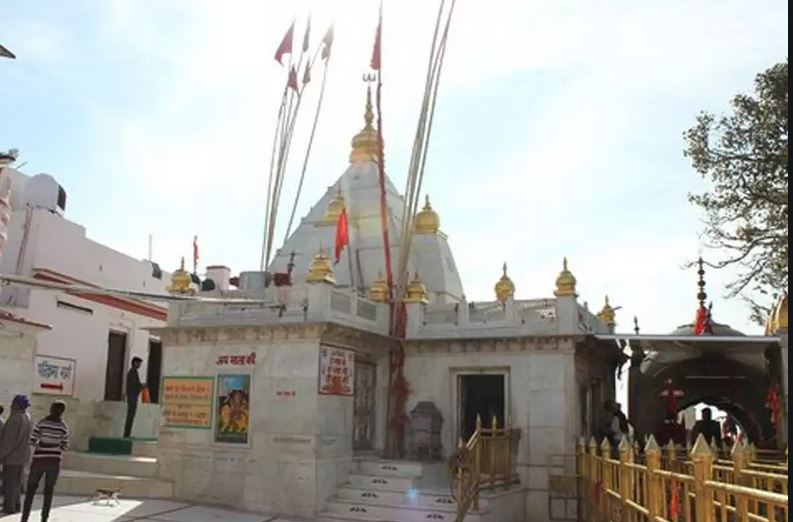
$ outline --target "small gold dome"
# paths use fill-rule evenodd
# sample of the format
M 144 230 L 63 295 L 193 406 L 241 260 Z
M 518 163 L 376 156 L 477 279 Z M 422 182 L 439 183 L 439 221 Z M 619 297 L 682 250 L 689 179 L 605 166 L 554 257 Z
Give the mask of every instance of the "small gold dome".
M 426 297 L 427 295 L 427 291 L 426 287 L 419 278 L 418 273 L 416 273 L 413 279 L 408 286 L 404 302 L 407 303 L 421 303 L 426 304 L 428 301 Z
M 572 273 L 568 269 L 566 256 L 563 261 L 563 269 L 559 274 L 556 280 L 556 289 L 553 294 L 557 297 L 563 297 L 570 296 L 577 297 L 576 292 L 576 280 Z
M 425 205 L 421 211 L 415 216 L 415 234 L 422 234 L 433 235 L 438 233 L 440 224 L 439 216 L 432 208 L 428 196 L 426 196 Z
M 338 218 L 345 206 L 345 200 L 342 194 L 340 185 L 337 192 L 337 193 L 327 206 L 325 214 L 322 223 L 326 225 L 336 225 Z
M 374 117 L 372 109 L 371 92 L 371 85 L 367 89 L 366 111 L 364 116 L 365 120 L 365 125 L 363 129 L 352 138 L 352 150 L 350 154 L 350 163 L 358 163 L 368 161 L 377 161 L 379 148 L 377 132 L 374 128 L 372 124 Z
M 610 327 L 616 325 L 615 318 L 616 320 L 616 310 L 610 305 L 608 296 L 606 294 L 605 299 L 605 303 L 603 307 L 599 313 L 598 311 L 597 317 L 605 324 Z
M 333 276 L 333 271 L 328 258 L 321 249 L 314 258 L 310 266 L 309 271 L 306 277 L 306 282 L 311 283 L 317 283 L 322 282 L 332 284 L 336 282 Z
M 171 284 L 168 289 L 169 292 L 175 294 L 189 294 L 195 292 L 191 287 L 192 279 L 189 273 L 184 269 L 184 256 L 181 260 L 180 268 L 173 272 L 171 278 Z
M 504 262 L 503 269 L 503 274 L 499 281 L 495 284 L 495 293 L 498 301 L 504 303 L 510 298 L 514 296 L 515 290 L 515 286 L 512 280 L 507 276 L 507 266 Z
M 378 272 L 378 277 L 372 284 L 369 290 L 370 296 L 373 301 L 378 302 L 387 302 L 389 297 L 389 291 L 387 283 L 383 277 L 382 273 Z

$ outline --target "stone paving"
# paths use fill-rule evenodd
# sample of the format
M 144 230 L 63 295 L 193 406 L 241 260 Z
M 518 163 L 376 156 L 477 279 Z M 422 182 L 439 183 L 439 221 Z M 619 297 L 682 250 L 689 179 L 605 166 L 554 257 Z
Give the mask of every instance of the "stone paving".
M 55 496 L 49 522 L 219 522 L 308 522 L 304 519 L 292 518 L 288 519 L 259 514 L 254 514 L 231 510 L 163 500 L 139 500 L 121 499 L 119 505 L 109 506 L 102 503 L 96 505 L 83 497 L 75 497 Z M 31 514 L 30 522 L 39 522 L 42 496 L 38 495 L 34 504 L 34 510 Z M 19 522 L 20 515 L 3 515 L 0 511 L 0 522 Z

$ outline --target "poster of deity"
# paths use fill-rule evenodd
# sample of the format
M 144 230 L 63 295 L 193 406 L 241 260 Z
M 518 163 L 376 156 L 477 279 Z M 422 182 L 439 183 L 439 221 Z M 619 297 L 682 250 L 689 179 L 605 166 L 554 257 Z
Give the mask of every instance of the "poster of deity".
M 215 443 L 247 444 L 249 439 L 251 375 L 218 375 L 217 382 L 217 392 L 215 434 Z
M 354 379 L 355 355 L 353 351 L 321 345 L 320 348 L 320 360 L 319 393 L 325 395 L 354 396 Z

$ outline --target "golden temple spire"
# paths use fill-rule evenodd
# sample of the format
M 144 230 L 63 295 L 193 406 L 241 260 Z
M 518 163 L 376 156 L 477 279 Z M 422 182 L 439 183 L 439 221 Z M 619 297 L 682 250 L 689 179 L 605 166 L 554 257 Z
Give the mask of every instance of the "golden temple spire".
M 430 203 L 429 196 L 425 194 L 425 205 L 421 211 L 415 216 L 415 233 L 419 235 L 433 235 L 438 233 L 440 224 L 439 216 L 433 209 Z
M 352 138 L 352 150 L 350 154 L 350 163 L 358 163 L 368 161 L 377 161 L 378 155 L 378 141 L 377 132 L 373 126 L 374 117 L 372 101 L 371 82 L 374 80 L 365 75 L 364 80 L 368 83 L 367 88 L 367 95 L 365 111 L 364 115 L 365 125 L 363 129 Z
M 383 276 L 382 272 L 378 272 L 378 277 L 372 284 L 369 291 L 371 299 L 376 302 L 387 302 L 389 293 L 387 283 Z
M 610 328 L 616 325 L 615 319 L 616 317 L 616 309 L 610 305 L 608 295 L 605 295 L 605 303 L 603 307 L 599 313 L 598 311 L 597 317 L 605 324 Z
M 189 273 L 185 269 L 185 260 L 183 256 L 181 259 L 180 268 L 173 272 L 171 279 L 171 284 L 168 288 L 168 291 L 173 294 L 191 294 L 195 292 L 191 287 L 192 279 Z
M 336 225 L 338 218 L 345 206 L 345 200 L 341 190 L 341 185 L 340 183 L 337 189 L 337 193 L 327 206 L 325 214 L 321 223 L 324 225 Z
M 563 269 L 559 274 L 556 280 L 556 289 L 553 294 L 557 297 L 564 297 L 568 296 L 577 297 L 576 290 L 576 280 L 575 278 L 568 268 L 567 258 L 563 258 Z
M 313 259 L 306 277 L 306 282 L 311 283 L 324 283 L 335 284 L 335 279 L 333 276 L 333 271 L 328 258 L 324 253 L 324 251 L 321 247 Z
M 416 272 L 413 279 L 408 286 L 404 300 L 405 303 L 416 303 L 425 304 L 428 302 L 427 297 L 427 288 L 419 278 L 418 272 Z
M 503 268 L 503 272 L 502 276 L 496 284 L 494 289 L 496 294 L 497 300 L 503 303 L 507 301 L 510 298 L 514 296 L 515 290 L 515 286 L 512 280 L 507 276 L 507 265 L 504 261 Z

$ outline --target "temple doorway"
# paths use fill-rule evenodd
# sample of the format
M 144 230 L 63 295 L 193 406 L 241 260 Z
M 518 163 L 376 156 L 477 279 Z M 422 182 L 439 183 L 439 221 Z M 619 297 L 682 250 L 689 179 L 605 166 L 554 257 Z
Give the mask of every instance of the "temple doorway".
M 353 430 L 353 450 L 369 450 L 373 448 L 376 417 L 375 403 L 376 381 L 376 365 L 371 363 L 356 360 L 354 374 L 354 407 Z
M 485 374 L 459 374 L 457 378 L 459 418 L 459 432 L 463 440 L 467 440 L 475 432 L 477 415 L 481 417 L 484 426 L 489 428 L 495 416 L 499 426 L 504 426 L 506 407 L 506 377 L 505 373 Z

